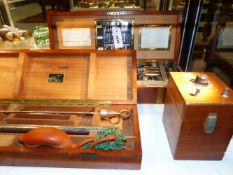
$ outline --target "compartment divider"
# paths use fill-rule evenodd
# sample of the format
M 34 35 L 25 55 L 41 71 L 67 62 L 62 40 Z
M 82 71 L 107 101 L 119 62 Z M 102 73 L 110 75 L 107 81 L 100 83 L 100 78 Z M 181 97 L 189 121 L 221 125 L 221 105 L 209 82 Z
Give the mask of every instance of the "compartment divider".
M 95 83 L 96 71 L 96 67 L 97 57 L 96 53 L 92 52 L 91 53 L 90 55 L 89 70 L 88 84 L 87 99 L 94 99 Z
M 26 72 L 29 65 L 29 59 L 27 54 L 23 52 L 21 52 L 19 53 L 18 64 L 15 75 L 15 83 L 13 95 L 14 98 L 18 99 L 22 96 L 24 88 L 24 86 L 25 72 Z

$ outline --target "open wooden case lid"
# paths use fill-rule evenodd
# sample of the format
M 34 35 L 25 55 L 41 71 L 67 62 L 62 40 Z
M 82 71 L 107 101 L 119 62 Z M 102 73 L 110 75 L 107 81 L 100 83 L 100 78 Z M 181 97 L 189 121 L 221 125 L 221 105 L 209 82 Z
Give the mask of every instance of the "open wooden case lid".
M 135 51 L 128 50 L 106 51 L 99 51 L 87 50 L 83 51 L 71 50 L 23 50 L 19 51 L 9 51 L 0 53 L 0 99 L 19 100 L 73 100 L 78 100 L 102 101 L 102 103 L 109 102 L 112 104 L 136 104 L 136 55 Z
M 104 34 L 104 25 L 108 29 L 111 22 L 119 24 L 116 21 L 126 21 L 133 25 L 131 30 L 126 30 L 126 27 L 122 27 L 121 30 L 123 34 L 123 40 L 127 40 L 127 44 L 129 44 L 128 38 L 130 38 L 130 43 L 131 49 L 137 50 L 136 57 L 138 59 L 153 59 L 178 61 L 180 42 L 180 32 L 182 20 L 182 14 L 179 12 L 169 12 L 147 11 L 138 10 L 120 11 L 96 10 L 87 10 L 85 11 L 65 12 L 49 11 L 47 14 L 47 21 L 49 29 L 50 39 L 50 47 L 53 49 L 99 49 L 98 42 L 102 43 L 101 38 L 106 37 L 108 41 L 109 30 L 105 30 L 107 34 Z M 87 36 L 85 42 L 88 40 L 88 44 L 79 43 L 75 46 L 71 32 L 75 32 L 76 35 L 83 35 Z M 162 48 L 158 48 L 158 43 L 166 43 L 167 41 L 167 46 L 159 46 Z M 159 41 L 149 40 L 152 38 L 160 38 Z M 66 41 L 72 38 L 72 44 L 70 44 Z M 147 43 L 157 43 L 153 46 Z M 96 21 L 104 21 L 100 24 Z M 147 46 L 142 46 L 146 44 Z M 122 26 L 124 26 L 122 22 Z

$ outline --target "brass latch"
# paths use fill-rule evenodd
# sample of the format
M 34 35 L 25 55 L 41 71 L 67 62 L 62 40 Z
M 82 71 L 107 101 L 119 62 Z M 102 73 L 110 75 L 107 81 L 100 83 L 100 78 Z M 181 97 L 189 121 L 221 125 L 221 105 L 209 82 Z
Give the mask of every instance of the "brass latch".
M 209 113 L 205 120 L 204 129 L 205 134 L 212 134 L 214 132 L 217 122 L 217 113 Z

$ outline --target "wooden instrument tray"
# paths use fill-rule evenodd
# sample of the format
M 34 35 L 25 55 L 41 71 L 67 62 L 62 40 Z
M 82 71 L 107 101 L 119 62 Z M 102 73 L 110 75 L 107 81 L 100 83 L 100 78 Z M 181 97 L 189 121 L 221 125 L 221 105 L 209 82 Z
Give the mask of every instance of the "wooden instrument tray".
M 142 155 L 136 101 L 136 56 L 135 51 L 98 51 L 88 50 L 84 51 L 70 50 L 22 50 L 20 51 L 7 51 L 0 53 L 0 65 L 1 69 L 0 90 L 0 160 L 0 165 L 31 166 L 66 167 L 95 168 L 128 169 L 140 169 Z M 122 131 L 127 141 L 124 150 L 102 150 L 78 148 L 68 148 L 28 147 L 19 142 L 19 137 L 26 133 L 24 129 L 31 126 L 42 127 L 53 127 L 64 128 L 73 142 L 77 144 L 89 138 L 95 138 L 99 131 L 94 129 L 111 128 L 118 128 Z M 103 109 L 119 112 L 123 109 L 129 111 L 130 115 L 127 119 L 120 118 L 120 122 L 114 123 L 115 117 L 112 123 L 107 120 L 103 120 L 98 112 Z M 71 128 L 79 128 L 84 129 L 84 132 L 73 132 Z M 90 112 L 93 114 L 78 114 L 78 112 Z

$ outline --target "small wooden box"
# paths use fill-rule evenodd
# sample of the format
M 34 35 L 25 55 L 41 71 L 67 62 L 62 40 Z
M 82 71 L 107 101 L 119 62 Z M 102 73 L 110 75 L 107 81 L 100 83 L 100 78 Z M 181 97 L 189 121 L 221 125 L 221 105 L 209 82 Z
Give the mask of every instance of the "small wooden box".
M 142 156 L 139 127 L 136 100 L 136 55 L 135 51 L 94 51 L 88 50 L 84 51 L 70 50 L 42 50 L 28 51 L 24 51 L 0 52 L 0 105 L 0 165 L 29 166 L 64 167 L 95 168 L 128 169 L 140 169 Z M 116 127 L 121 129 L 127 140 L 126 149 L 122 150 L 107 151 L 90 149 L 80 149 L 74 148 L 70 149 L 54 148 L 28 148 L 19 143 L 17 138 L 24 133 L 14 131 L 6 131 L 1 128 L 5 126 L 20 126 L 26 126 L 30 125 L 48 126 L 75 127 Z M 115 125 L 108 122 L 100 120 L 99 114 L 87 115 L 50 116 L 45 114 L 43 116 L 15 114 L 6 115 L 2 112 L 7 110 L 20 111 L 58 111 L 58 112 L 71 111 L 77 112 L 84 111 L 95 112 L 101 109 L 106 109 L 116 111 L 126 109 L 130 111 L 130 118 L 126 120 L 121 120 L 119 124 Z M 96 131 L 91 131 L 85 134 L 69 134 L 72 140 L 78 143 L 88 138 L 95 137 Z
M 228 86 L 213 73 L 205 73 L 209 78 L 210 84 L 206 87 L 201 89 L 200 93 L 196 96 L 194 96 L 196 88 L 191 81 L 196 78 L 197 73 L 172 72 L 170 77 L 166 94 L 164 114 L 163 121 L 172 154 L 175 159 L 212 160 L 220 160 L 222 159 L 233 134 L 233 115 L 232 111 L 233 103 L 233 91 L 229 89 L 229 96 L 227 99 L 221 95 L 224 91 L 224 88 Z

